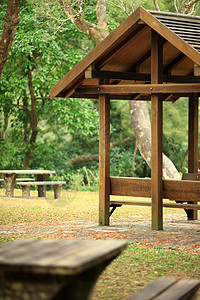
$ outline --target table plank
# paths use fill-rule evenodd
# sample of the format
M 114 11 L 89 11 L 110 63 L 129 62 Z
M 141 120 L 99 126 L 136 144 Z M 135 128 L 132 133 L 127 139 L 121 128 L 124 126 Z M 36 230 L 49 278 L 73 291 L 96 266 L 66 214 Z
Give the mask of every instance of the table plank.
M 84 270 L 97 265 L 115 257 L 121 253 L 125 249 L 127 244 L 125 241 L 107 240 L 60 240 L 38 239 L 32 239 L 23 242 L 7 244 L 0 248 L 0 261 L 1 269 L 16 271 L 21 270 L 30 271 L 33 273 L 44 273 L 48 272 L 52 274 L 76 274 Z

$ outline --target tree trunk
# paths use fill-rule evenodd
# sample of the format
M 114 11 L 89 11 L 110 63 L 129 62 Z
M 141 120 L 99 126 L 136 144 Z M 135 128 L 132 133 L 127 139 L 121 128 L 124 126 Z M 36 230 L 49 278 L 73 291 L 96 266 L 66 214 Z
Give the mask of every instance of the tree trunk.
M 9 118 L 8 113 L 7 114 L 4 110 L 4 123 L 2 131 L 0 135 L 0 140 L 4 140 L 6 135 L 6 133 L 8 126 L 8 122 Z
M 5 64 L 14 39 L 18 23 L 19 23 L 20 18 L 19 14 L 20 10 L 20 0 L 7 0 L 7 9 L 5 17 L 4 25 L 2 33 L 0 39 L 0 79 L 2 76 Z
M 129 103 L 130 106 L 131 120 L 136 139 L 137 145 L 142 156 L 150 167 L 151 167 L 151 126 L 149 114 L 148 106 L 146 101 L 138 101 L 130 100 Z M 175 179 L 180 180 L 181 178 L 180 174 L 179 174 L 174 165 L 169 158 L 164 155 L 163 156 L 163 177 L 166 179 Z
M 28 73 L 27 71 L 28 79 L 28 84 L 29 90 L 31 97 L 31 120 L 30 124 L 31 128 L 31 135 L 29 143 L 28 151 L 26 153 L 24 165 L 25 170 L 27 168 L 28 168 L 30 161 L 32 157 L 32 151 L 35 147 L 35 144 L 38 131 L 37 130 L 37 126 L 38 122 L 37 118 L 36 99 L 34 93 L 34 91 L 32 79 L 32 73 L 30 69 L 28 67 Z

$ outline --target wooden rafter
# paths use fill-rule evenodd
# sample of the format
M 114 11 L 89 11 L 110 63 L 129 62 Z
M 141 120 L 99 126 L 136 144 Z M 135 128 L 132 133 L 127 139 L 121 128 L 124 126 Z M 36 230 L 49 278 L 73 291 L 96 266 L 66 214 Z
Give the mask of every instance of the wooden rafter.
M 120 95 L 140 93 L 141 94 L 156 94 L 161 93 L 176 94 L 200 93 L 200 84 L 144 84 L 134 84 L 130 85 L 99 85 L 98 86 L 90 85 L 81 86 L 75 90 L 77 94 L 79 93 L 83 95 L 85 93 L 89 95 L 90 94 L 105 94 Z
M 112 79 L 125 80 L 142 81 L 146 82 L 151 81 L 151 74 L 140 73 L 128 72 L 107 71 L 95 70 L 91 70 L 93 69 L 89 68 L 85 71 L 85 78 L 92 79 L 90 78 L 103 79 Z M 164 82 L 189 83 L 200 83 L 200 76 L 190 76 L 172 75 L 168 75 L 164 74 L 163 76 L 163 80 Z

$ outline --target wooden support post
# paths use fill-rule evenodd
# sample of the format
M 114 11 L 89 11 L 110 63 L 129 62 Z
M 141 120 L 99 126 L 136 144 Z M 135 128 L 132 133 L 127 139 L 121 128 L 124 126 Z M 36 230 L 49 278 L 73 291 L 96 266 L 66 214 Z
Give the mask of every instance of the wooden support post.
M 158 94 L 151 95 L 151 186 L 152 208 L 152 230 L 163 230 L 163 207 L 162 203 L 163 191 L 162 168 L 162 144 L 163 136 L 162 105 L 162 96 Z M 151 40 L 151 83 L 155 84 L 162 83 L 163 79 L 163 43 L 161 37 L 152 29 Z
M 199 158 L 198 155 L 198 95 L 196 94 L 191 94 L 189 98 L 189 107 L 188 136 L 188 173 L 197 173 L 198 171 L 198 162 Z
M 109 224 L 109 217 L 110 195 L 110 98 L 106 95 L 99 95 L 99 225 L 103 225 L 108 226 Z
M 199 166 L 198 145 L 198 98 L 197 94 L 191 94 L 189 98 L 189 107 L 188 136 L 188 172 L 191 173 L 197 173 L 198 171 Z M 198 212 L 194 210 L 187 213 L 189 218 L 187 219 L 193 220 L 197 220 L 198 218 Z

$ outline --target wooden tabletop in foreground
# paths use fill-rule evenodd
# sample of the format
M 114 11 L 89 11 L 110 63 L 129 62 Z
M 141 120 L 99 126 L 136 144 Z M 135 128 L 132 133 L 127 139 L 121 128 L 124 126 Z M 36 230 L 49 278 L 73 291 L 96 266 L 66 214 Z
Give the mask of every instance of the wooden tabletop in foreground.
M 94 266 L 98 265 L 107 261 L 111 260 L 116 257 L 126 248 L 127 244 L 125 241 L 107 240 L 61 240 L 39 239 L 21 239 L 14 242 L 4 245 L 0 247 L 0 271 L 23 272 L 42 274 L 49 273 L 47 274 L 68 275 L 75 275 Z

